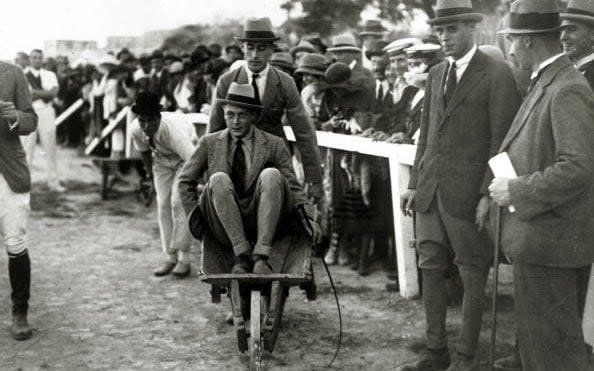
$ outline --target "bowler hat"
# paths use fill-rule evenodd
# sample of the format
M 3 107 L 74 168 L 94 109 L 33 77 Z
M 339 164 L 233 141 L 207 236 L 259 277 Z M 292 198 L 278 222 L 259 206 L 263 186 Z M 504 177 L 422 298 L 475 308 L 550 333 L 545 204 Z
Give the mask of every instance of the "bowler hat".
M 261 105 L 258 97 L 256 97 L 254 89 L 250 84 L 239 84 L 235 82 L 232 82 L 227 92 L 225 99 L 218 99 L 217 101 L 221 104 L 228 104 L 239 107 L 247 108 L 253 110 L 258 110 L 262 109 L 262 105 Z
M 155 116 L 159 114 L 163 107 L 160 104 L 160 98 L 157 94 L 150 92 L 142 92 L 137 95 L 135 103 L 131 108 L 132 112 L 138 115 L 143 116 Z
M 422 43 L 418 38 L 408 38 L 404 38 L 396 40 L 392 42 L 383 48 L 383 51 L 387 53 L 390 56 L 394 56 L 402 54 L 405 54 L 405 50 L 413 46 Z
M 319 76 L 323 76 L 325 72 L 329 65 L 329 60 L 324 56 L 318 53 L 307 53 L 299 62 L 298 67 L 296 72 Z
M 357 52 L 361 53 L 361 48 L 358 47 L 355 37 L 349 33 L 339 35 L 335 36 L 332 40 L 332 46 L 326 50 L 329 52 L 339 52 L 344 51 Z
M 594 27 L 594 1 L 590 0 L 570 0 L 567 6 L 566 11 L 561 13 L 560 16 L 563 20 L 563 25 L 567 19 L 568 20 L 575 21 L 588 24 Z
M 530 34 L 554 32 L 558 32 L 561 24 L 559 11 L 555 0 L 517 0 L 511 4 L 509 19 L 509 27 L 498 32 L 502 34 Z
M 294 70 L 295 68 L 292 55 L 290 53 L 284 52 L 277 52 L 272 54 L 270 61 L 271 65 L 276 67 L 285 68 L 290 70 Z
M 269 42 L 271 43 L 280 39 L 281 38 L 276 36 L 272 29 L 272 25 L 270 20 L 267 16 L 262 18 L 248 18 L 245 22 L 242 35 L 235 39 L 241 42 Z
M 482 21 L 483 15 L 473 10 L 471 0 L 437 0 L 435 11 L 435 17 L 428 20 L 427 23 L 430 25 L 434 25 L 443 24 L 461 21 L 476 23 Z
M 359 36 L 382 36 L 384 35 L 386 30 L 385 29 L 381 23 L 381 21 L 376 19 L 368 19 L 363 26 L 362 30 L 363 31 L 359 33 Z
M 302 39 L 296 46 L 290 49 L 290 54 L 294 57 L 297 52 L 304 51 L 308 53 L 316 53 L 317 51 L 311 43 L 307 41 Z

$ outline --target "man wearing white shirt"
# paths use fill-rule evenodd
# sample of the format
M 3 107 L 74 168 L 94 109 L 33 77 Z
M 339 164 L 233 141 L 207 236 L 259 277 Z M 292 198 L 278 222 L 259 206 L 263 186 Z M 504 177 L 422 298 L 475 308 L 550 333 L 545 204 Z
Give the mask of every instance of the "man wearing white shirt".
M 145 92 L 139 94 L 131 110 L 139 116 L 132 124 L 132 136 L 135 146 L 141 154 L 147 171 L 153 179 L 157 197 L 160 234 L 163 252 L 167 255 L 168 259 L 153 272 L 157 276 L 163 276 L 171 273 L 176 276 L 182 278 L 190 275 L 190 250 L 192 239 L 188 229 L 178 189 L 178 176 L 186 160 L 190 157 L 194 150 L 192 139 L 194 131 L 193 126 L 176 120 L 176 114 L 159 111 L 163 108 L 159 103 L 159 96 L 154 93 Z
M 56 97 L 59 87 L 57 78 L 54 72 L 42 68 L 43 62 L 43 54 L 41 50 L 35 49 L 30 54 L 30 58 L 31 66 L 27 69 L 25 74 L 30 86 L 33 103 L 33 107 L 38 117 L 38 129 L 23 139 L 23 144 L 26 149 L 29 165 L 32 166 L 36 144 L 38 138 L 46 157 L 48 166 L 47 175 L 47 182 L 48 188 L 52 191 L 63 192 L 64 188 L 60 185 L 58 176 L 57 165 L 57 152 L 55 115 L 55 111 L 52 105 L 52 101 Z

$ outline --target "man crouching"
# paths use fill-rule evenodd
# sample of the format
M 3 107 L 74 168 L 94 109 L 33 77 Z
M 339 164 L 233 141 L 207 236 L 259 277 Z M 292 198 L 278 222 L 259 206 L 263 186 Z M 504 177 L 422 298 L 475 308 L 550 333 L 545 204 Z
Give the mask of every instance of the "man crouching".
M 319 238 L 319 227 L 314 223 L 312 209 L 301 186 L 296 179 L 290 156 L 283 139 L 267 133 L 253 126 L 262 108 L 251 85 L 232 83 L 225 99 L 218 100 L 222 104 L 227 128 L 222 131 L 207 135 L 200 139 L 197 149 L 183 167 L 179 180 L 180 192 L 192 234 L 199 239 L 205 229 L 222 245 L 232 248 L 235 256 L 232 272 L 237 274 L 246 273 L 267 274 L 274 273 L 268 261 L 275 236 L 287 233 L 292 216 L 298 215 L 302 224 L 316 242 Z M 197 188 L 201 179 L 208 179 L 200 194 Z

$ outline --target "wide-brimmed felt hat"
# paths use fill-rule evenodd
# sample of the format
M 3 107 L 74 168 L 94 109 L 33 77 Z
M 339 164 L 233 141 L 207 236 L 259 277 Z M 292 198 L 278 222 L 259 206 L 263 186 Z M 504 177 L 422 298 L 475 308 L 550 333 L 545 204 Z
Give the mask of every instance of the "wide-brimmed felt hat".
M 386 32 L 386 30 L 383 25 L 382 25 L 380 20 L 374 19 L 368 19 L 363 26 L 362 30 L 359 34 L 359 36 L 383 36 Z
M 241 36 L 235 37 L 235 39 L 241 42 L 269 42 L 271 43 L 280 39 L 273 31 L 271 21 L 267 16 L 262 18 L 249 18 L 245 21 L 242 34 Z
M 435 11 L 435 17 L 428 20 L 427 23 L 430 25 L 434 25 L 443 24 L 461 21 L 478 23 L 483 20 L 483 15 L 477 12 L 473 9 L 471 0 L 437 0 Z
M 383 49 L 388 45 L 388 41 L 381 40 L 376 43 L 374 48 L 365 51 L 365 55 L 367 59 L 370 59 L 375 56 L 383 56 L 387 53 Z
M 132 112 L 138 115 L 143 116 L 154 116 L 158 115 L 162 111 L 162 107 L 160 103 L 160 96 L 154 93 L 150 92 L 142 92 L 137 95 L 134 105 L 131 108 Z
M 511 4 L 509 16 L 509 27 L 498 32 L 501 34 L 530 34 L 554 32 L 558 32 L 561 26 L 561 22 L 556 0 L 517 0 Z
M 290 49 L 290 54 L 294 57 L 297 52 L 299 52 L 303 51 L 309 53 L 316 53 L 317 51 L 311 43 L 306 40 L 302 39 L 296 46 Z
M 276 67 L 286 68 L 292 70 L 296 69 L 295 68 L 293 57 L 290 53 L 284 52 L 275 52 L 277 53 L 273 53 L 270 60 L 270 64 Z
M 323 76 L 329 65 L 330 61 L 324 56 L 318 53 L 308 53 L 300 60 L 297 68 L 296 73 L 304 73 L 319 76 Z
M 383 51 L 390 56 L 396 56 L 401 54 L 405 54 L 405 50 L 413 46 L 421 43 L 421 40 L 415 38 L 407 37 L 409 38 L 404 38 L 393 41 L 383 48 Z
M 363 51 L 357 45 L 356 39 L 353 35 L 349 33 L 339 35 L 335 36 L 332 40 L 332 46 L 326 50 L 329 52 L 339 52 L 343 51 L 350 52 L 359 52 Z
M 563 21 L 562 25 L 566 25 L 567 20 L 571 21 L 575 21 L 588 24 L 594 26 L 594 0 L 570 0 L 565 11 L 559 14 Z
M 218 99 L 217 101 L 221 104 L 229 104 L 234 106 L 246 108 L 254 110 L 259 110 L 263 108 L 258 97 L 256 97 L 254 89 L 250 84 L 239 84 L 235 82 L 232 82 L 227 92 L 225 99 Z

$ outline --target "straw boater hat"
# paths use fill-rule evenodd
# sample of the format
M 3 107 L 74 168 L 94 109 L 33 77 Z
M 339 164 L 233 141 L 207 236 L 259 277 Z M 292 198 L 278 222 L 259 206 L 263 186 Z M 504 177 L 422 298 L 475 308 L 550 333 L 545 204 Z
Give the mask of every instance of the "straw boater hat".
M 560 14 L 560 17 L 564 20 L 562 25 L 566 25 L 566 20 L 575 21 L 589 24 L 590 26 L 594 26 L 594 0 L 570 0 L 567 7 L 566 11 Z
M 332 46 L 326 50 L 329 52 L 338 52 L 342 51 L 351 52 L 359 52 L 363 51 L 357 45 L 356 39 L 351 33 L 345 33 L 347 34 L 336 35 L 332 40 Z
M 227 92 L 225 99 L 220 99 L 216 100 L 222 105 L 229 104 L 234 106 L 246 108 L 254 110 L 258 110 L 262 109 L 262 105 L 260 104 L 259 99 L 255 96 L 255 92 L 253 88 L 250 84 L 239 84 L 235 82 L 232 82 Z
M 296 46 L 290 49 L 290 54 L 294 57 L 297 52 L 304 51 L 308 53 L 316 53 L 317 51 L 311 43 L 303 39 L 296 45 Z
M 517 0 L 511 4 L 509 16 L 509 27 L 498 32 L 502 34 L 530 34 L 554 32 L 558 32 L 561 24 L 560 20 L 559 11 L 555 0 Z
M 414 38 L 404 38 L 393 41 L 389 44 L 383 48 L 383 51 L 389 55 L 390 57 L 395 56 L 402 54 L 405 54 L 405 50 L 410 47 L 421 43 L 421 40 Z
M 435 12 L 435 17 L 426 21 L 430 25 L 434 25 L 450 23 L 459 21 L 474 22 L 479 22 L 483 20 L 483 15 L 473 10 L 471 0 L 437 0 Z
M 246 20 L 244 26 L 242 36 L 236 37 L 235 40 L 242 42 L 271 42 L 271 43 L 280 39 L 273 31 L 271 21 L 267 16 L 262 18 L 250 18 Z
M 319 76 L 323 76 L 330 63 L 328 59 L 324 56 L 320 54 L 316 53 L 308 53 L 303 57 L 299 63 L 296 73 L 304 73 Z
M 362 32 L 359 33 L 359 36 L 382 36 L 384 35 L 386 31 L 382 24 L 381 24 L 380 20 L 374 19 L 368 19 L 363 26 Z

